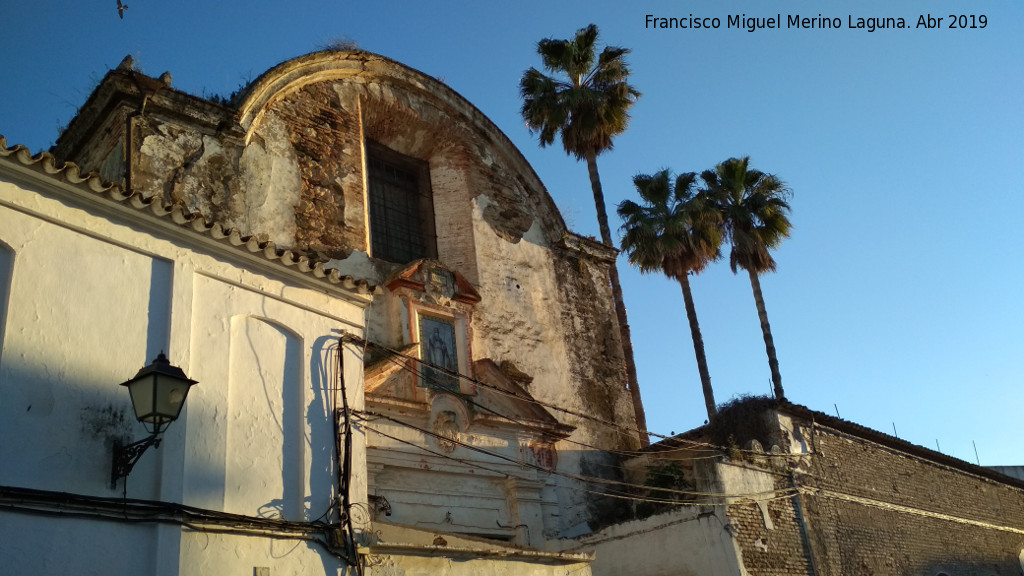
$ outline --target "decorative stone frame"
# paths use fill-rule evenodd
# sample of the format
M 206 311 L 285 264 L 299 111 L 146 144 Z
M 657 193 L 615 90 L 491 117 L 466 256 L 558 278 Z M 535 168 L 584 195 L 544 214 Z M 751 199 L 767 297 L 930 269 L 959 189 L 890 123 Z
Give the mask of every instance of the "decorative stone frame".
M 472 360 L 470 330 L 470 315 L 468 310 L 463 311 L 431 304 L 406 297 L 404 299 L 408 314 L 406 344 L 419 344 L 418 353 L 422 361 L 426 361 L 423 346 L 427 335 L 420 334 L 421 321 L 423 318 L 436 319 L 453 324 L 454 328 L 456 362 L 458 373 L 469 378 L 459 378 L 457 388 L 452 388 L 447 391 L 467 395 L 476 395 L 476 388 L 470 379 L 474 377 Z M 417 391 L 436 388 L 423 380 L 425 365 L 421 364 L 414 374 L 414 380 Z
M 460 395 L 475 395 L 477 391 L 471 379 L 475 377 L 472 349 L 472 332 L 471 325 L 473 308 L 481 297 L 462 275 L 435 260 L 419 260 L 392 275 L 385 285 L 399 304 L 402 347 L 417 345 L 415 353 L 423 360 L 428 335 L 420 334 L 423 319 L 434 320 L 451 324 L 454 330 L 454 349 L 458 374 L 467 377 L 458 379 L 458 386 L 440 386 L 439 391 Z M 429 401 L 431 387 L 424 380 L 424 365 L 417 362 L 416 368 L 413 372 L 413 394 L 418 401 Z

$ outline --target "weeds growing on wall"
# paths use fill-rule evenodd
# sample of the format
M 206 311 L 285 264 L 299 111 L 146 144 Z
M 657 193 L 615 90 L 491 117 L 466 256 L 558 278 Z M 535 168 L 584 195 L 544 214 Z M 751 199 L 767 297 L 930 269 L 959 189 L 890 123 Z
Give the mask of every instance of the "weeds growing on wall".
M 767 418 L 768 411 L 777 406 L 777 401 L 771 397 L 743 395 L 718 406 L 718 413 L 714 422 L 708 426 L 711 443 L 731 449 L 731 457 L 741 454 L 740 450 L 751 440 L 756 440 L 766 449 L 776 442 L 773 434 L 774 430 Z
M 685 469 L 678 462 L 668 462 L 660 464 L 653 464 L 648 468 L 645 486 L 649 487 L 645 496 L 652 499 L 667 500 L 678 502 L 693 500 L 695 496 L 663 491 L 658 489 L 666 489 L 676 491 L 686 491 L 693 492 L 695 488 L 693 483 L 686 478 L 687 474 Z M 642 501 L 636 505 L 636 518 L 643 519 L 674 508 L 674 504 L 668 503 Z

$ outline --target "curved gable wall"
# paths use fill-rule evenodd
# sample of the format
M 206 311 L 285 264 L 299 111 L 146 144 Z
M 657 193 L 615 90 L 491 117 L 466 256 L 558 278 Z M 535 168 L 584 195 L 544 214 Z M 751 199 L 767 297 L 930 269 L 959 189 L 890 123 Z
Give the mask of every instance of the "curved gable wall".
M 471 318 L 473 358 L 510 362 L 535 378 L 532 390 L 541 400 L 591 413 L 609 421 L 629 423 L 633 413 L 625 387 L 621 345 L 613 313 L 606 269 L 614 254 L 594 247 L 601 255 L 567 246 L 565 223 L 538 177 L 509 139 L 473 105 L 438 80 L 385 58 L 363 52 L 320 52 L 285 62 L 256 79 L 238 111 L 247 146 L 295 153 L 303 191 L 295 212 L 297 246 L 324 251 L 347 274 L 370 276 L 378 284 L 398 266 L 365 259 L 368 244 L 365 163 L 367 141 L 378 143 L 394 151 L 428 163 L 438 235 L 437 260 L 462 274 L 479 290 L 482 300 Z M 411 343 L 400 333 L 396 304 L 386 295 L 375 300 L 368 317 L 368 337 L 400 347 Z M 603 446 L 627 446 L 636 441 L 611 428 L 575 421 L 580 439 Z
M 367 251 L 364 144 L 371 140 L 397 152 L 428 163 L 438 234 L 438 257 L 476 282 L 478 278 L 472 226 L 473 200 L 483 194 L 487 199 L 484 217 L 498 235 L 516 243 L 538 221 L 546 242 L 561 237 L 566 229 L 558 211 L 539 179 L 507 137 L 470 103 L 439 81 L 385 58 L 363 52 L 319 52 L 281 64 L 256 80 L 241 107 L 239 116 L 248 147 L 294 149 L 302 182 L 302 195 L 296 207 L 296 245 L 325 251 L 331 257 L 346 257 L 351 250 Z
M 536 399 L 629 427 L 633 420 L 608 279 L 613 250 L 568 234 L 561 216 L 535 173 L 509 139 L 476 108 L 441 82 L 385 58 L 362 52 L 323 52 L 284 62 L 257 79 L 237 110 L 215 105 L 129 71 L 113 72 L 98 89 L 114 96 L 91 99 L 84 121 L 91 126 L 121 125 L 124 131 L 80 130 L 83 140 L 68 148 L 110 151 L 126 146 L 127 188 L 146 197 L 159 196 L 247 234 L 261 235 L 278 246 L 330 258 L 340 271 L 379 284 L 400 265 L 368 258 L 365 158 L 368 140 L 428 164 L 438 234 L 437 259 L 472 283 L 482 298 L 465 323 L 473 361 L 507 362 L 534 378 L 529 391 Z M 399 347 L 411 344 L 408 311 L 386 291 L 376 296 L 366 318 L 368 339 Z M 636 436 L 608 426 L 558 413 L 562 423 L 577 427 L 572 440 L 612 448 L 635 448 Z M 598 474 L 607 469 L 602 454 L 568 443 L 559 447 L 559 467 L 574 473 Z M 563 532 L 588 520 L 590 503 L 580 491 L 568 490 L 558 497 L 564 509 L 550 519 Z M 122 104 L 115 123 L 89 120 L 107 110 L 110 98 Z M 105 152 L 83 157 L 85 170 L 98 169 Z

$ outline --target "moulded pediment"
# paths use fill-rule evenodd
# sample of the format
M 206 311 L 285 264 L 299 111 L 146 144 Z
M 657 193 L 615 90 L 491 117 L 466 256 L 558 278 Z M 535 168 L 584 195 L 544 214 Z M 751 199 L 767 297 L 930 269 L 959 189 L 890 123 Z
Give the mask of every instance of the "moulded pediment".
M 507 366 L 503 368 L 489 358 L 474 361 L 475 372 L 479 383 L 477 387 L 478 393 L 474 400 L 479 415 L 484 418 L 504 420 L 542 432 L 546 435 L 561 438 L 567 437 L 575 428 L 569 425 L 563 424 L 532 396 L 525 386 L 532 378 Z
M 383 284 L 392 292 L 403 288 L 423 294 L 433 301 L 451 300 L 468 304 L 477 304 L 482 298 L 470 282 L 461 274 L 438 261 L 422 259 L 413 262 L 392 274 Z

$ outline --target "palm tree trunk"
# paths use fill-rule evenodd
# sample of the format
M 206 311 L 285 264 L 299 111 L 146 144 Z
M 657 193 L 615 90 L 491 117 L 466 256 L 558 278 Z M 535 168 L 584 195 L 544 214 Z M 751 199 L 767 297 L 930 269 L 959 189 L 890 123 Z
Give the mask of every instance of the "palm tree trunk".
M 709 423 L 714 421 L 717 411 L 706 358 L 704 345 L 693 301 L 688 275 L 682 275 L 678 280 L 682 290 L 688 320 L 699 372 Z
M 775 397 L 780 400 L 785 400 L 776 352 L 766 311 L 758 275 L 754 270 L 748 269 L 748 271 L 762 330 L 770 367 Z
M 609 269 L 610 280 L 626 365 L 627 381 L 633 405 L 641 446 L 648 446 L 650 441 L 647 429 L 646 418 L 640 393 L 629 325 L 617 268 L 617 262 L 613 262 Z M 604 197 L 596 163 L 596 154 L 589 153 L 585 156 L 591 182 L 602 241 L 607 246 L 615 248 L 609 226 Z

